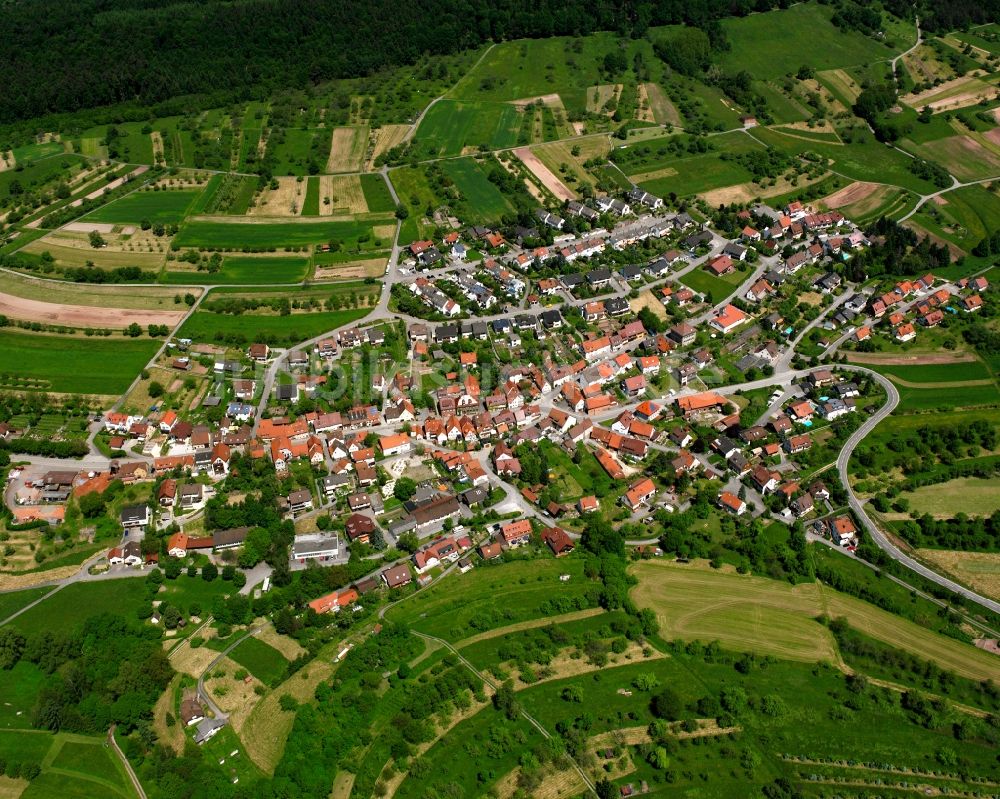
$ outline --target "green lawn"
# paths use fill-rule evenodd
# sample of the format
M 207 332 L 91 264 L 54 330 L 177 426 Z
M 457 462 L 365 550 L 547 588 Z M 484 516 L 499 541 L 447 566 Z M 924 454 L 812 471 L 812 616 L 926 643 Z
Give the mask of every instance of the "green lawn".
M 83 338 L 49 335 L 35 335 L 0 329 L 0 386 L 7 388 L 17 387 L 16 378 L 29 378 L 41 382 L 31 386 L 36 390 L 84 394 L 118 394 L 125 391 L 156 350 L 159 343 L 147 338 L 127 339 L 119 333 L 107 338 L 91 337 Z
M 935 383 L 980 380 L 992 378 L 990 372 L 981 361 L 971 361 L 950 364 L 892 365 L 868 365 L 867 367 L 886 375 L 895 376 L 906 382 L 917 383 Z
M 112 223 L 128 223 L 137 224 L 144 220 L 154 223 L 179 223 L 185 218 L 201 194 L 201 190 L 183 190 L 154 191 L 148 190 L 137 191 L 98 209 L 85 217 L 86 221 Z
M 228 654 L 231 659 L 248 670 L 254 676 L 262 682 L 268 685 L 273 685 L 287 673 L 288 662 L 282 654 L 273 647 L 252 636 L 245 639 L 233 650 Z
M 169 271 L 164 274 L 164 283 L 188 285 L 195 284 L 275 284 L 300 282 L 307 276 L 309 261 L 305 257 L 229 256 L 223 259 L 222 269 L 215 274 L 204 271 Z
M 136 610 L 147 603 L 147 590 L 143 579 L 119 579 L 102 582 L 88 582 L 71 584 L 54 594 L 48 599 L 11 621 L 10 626 L 26 632 L 45 629 L 55 633 L 72 631 L 90 617 L 104 613 L 126 615 L 133 619 Z
M 844 32 L 830 23 L 831 11 L 823 5 L 809 3 L 782 10 L 724 19 L 721 25 L 732 46 L 719 59 L 723 68 L 731 72 L 747 70 L 756 78 L 777 78 L 796 71 L 804 65 L 823 70 L 869 63 L 876 60 L 890 58 L 897 52 L 858 32 Z M 822 46 L 808 46 L 809 41 Z
M 747 274 L 737 270 L 729 275 L 722 277 L 718 277 L 708 272 L 703 268 L 698 268 L 688 273 L 679 281 L 696 291 L 706 294 L 712 298 L 712 303 L 718 303 L 731 294 L 741 281 L 746 278 Z
M 414 140 L 419 153 L 425 158 L 461 155 L 464 148 L 485 145 L 491 149 L 511 147 L 516 145 L 521 116 L 513 105 L 501 103 L 463 102 L 451 100 L 442 100 L 435 104 L 424 117 L 416 133 Z
M 466 574 L 453 576 L 422 591 L 389 611 L 387 618 L 393 621 L 406 623 L 419 631 L 454 641 L 488 630 L 560 612 L 568 612 L 590 606 L 584 596 L 593 584 L 583 576 L 583 559 L 566 558 L 558 560 L 542 560 L 520 561 L 499 566 L 476 569 Z M 548 600 L 568 604 L 565 608 L 554 610 L 544 606 Z M 558 575 L 566 573 L 572 575 L 569 581 L 561 582 Z M 497 597 L 502 591 L 503 601 L 498 604 Z
M 203 221 L 192 221 L 183 226 L 173 243 L 187 247 L 206 247 L 231 250 L 280 248 L 324 243 L 337 238 L 348 248 L 357 247 L 359 237 L 375 238 L 372 229 L 373 223 L 392 224 L 392 219 L 367 221 L 271 222 L 260 224 L 250 223 Z
M 205 616 L 210 610 L 214 599 L 220 596 L 236 593 L 232 583 L 218 579 L 211 581 L 206 581 L 199 576 L 190 577 L 182 573 L 176 580 L 164 580 L 164 589 L 157 594 L 156 598 L 179 608 L 184 614 L 188 613 L 193 602 L 201 606 L 202 611 L 200 615 Z

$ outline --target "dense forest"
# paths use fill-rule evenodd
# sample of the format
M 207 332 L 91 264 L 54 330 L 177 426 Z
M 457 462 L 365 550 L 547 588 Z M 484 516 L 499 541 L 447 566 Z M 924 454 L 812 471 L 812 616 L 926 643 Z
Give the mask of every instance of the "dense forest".
M 50 0 L 41 14 L 36 3 L 16 0 L 4 4 L 4 35 L 0 40 L 0 123 L 105 105 L 124 104 L 147 106 L 180 96 L 201 95 L 215 104 L 262 95 L 277 88 L 300 87 L 322 80 L 363 76 L 383 68 L 411 63 L 425 53 L 448 53 L 503 39 L 585 34 L 605 29 L 631 36 L 644 36 L 649 26 L 681 23 L 706 30 L 714 46 L 720 46 L 718 19 L 789 5 L 789 0 L 496 0 L 480 3 L 429 0 L 251 0 L 161 3 L 139 0 Z M 996 19 L 1000 0 L 922 0 L 920 14 L 927 30 L 946 29 Z M 857 3 L 837 12 L 839 24 L 862 28 L 872 25 L 871 15 L 852 12 Z M 913 5 L 897 0 L 888 7 L 902 16 L 912 16 Z

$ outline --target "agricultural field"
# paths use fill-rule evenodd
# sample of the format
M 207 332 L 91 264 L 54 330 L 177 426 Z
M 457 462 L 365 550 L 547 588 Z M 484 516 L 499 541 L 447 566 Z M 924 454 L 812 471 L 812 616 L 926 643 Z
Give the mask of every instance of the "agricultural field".
M 126 223 L 137 224 L 145 220 L 152 223 L 178 223 L 184 220 L 202 193 L 202 190 L 176 190 L 154 191 L 149 188 L 125 196 L 96 210 L 85 217 L 86 221 L 122 224 Z
M 395 209 L 395 205 L 387 187 L 381 175 L 371 174 L 361 174 L 360 179 L 361 185 L 368 211 L 372 213 L 392 213 Z
M 239 343 L 250 341 L 263 341 L 275 344 L 291 344 L 311 338 L 364 317 L 369 312 L 363 305 L 377 297 L 377 286 L 344 283 L 324 289 L 314 288 L 307 292 L 230 294 L 231 299 L 241 298 L 295 302 L 307 300 L 317 304 L 313 310 L 304 309 L 283 315 L 269 305 L 237 314 L 218 312 L 202 308 L 191 315 L 178 332 L 180 336 L 203 342 L 228 341 Z M 339 303 L 343 301 L 350 302 L 350 296 L 356 297 L 360 307 L 331 309 L 328 299 L 335 295 Z M 221 292 L 213 292 L 210 300 L 215 301 L 228 296 Z
M 148 603 L 146 587 L 141 580 L 124 579 L 103 582 L 77 583 L 67 586 L 16 618 L 10 623 L 12 627 L 25 631 L 35 630 L 41 626 L 54 632 L 70 632 L 89 617 L 102 613 L 133 614 L 136 609 Z
M 300 220 L 279 222 L 274 220 L 262 221 L 258 223 L 229 220 L 193 220 L 186 223 L 173 241 L 180 247 L 204 247 L 225 250 L 248 250 L 293 247 L 323 243 L 336 239 L 349 249 L 362 249 L 364 244 L 372 241 L 374 237 L 373 225 L 384 223 L 379 217 L 368 221 L 324 220 L 310 221 Z
M 925 143 L 916 147 L 917 152 L 929 160 L 938 162 L 961 181 L 966 182 L 1000 174 L 1000 155 L 995 151 L 997 148 L 990 149 L 971 135 L 959 135 Z
M 933 568 L 950 575 L 964 584 L 995 599 L 1000 599 L 1000 553 L 954 551 L 931 549 L 919 549 L 917 553 L 918 557 Z M 994 499 L 1000 488 L 995 480 L 990 485 L 981 487 L 972 498 L 972 507 L 979 506 L 985 510 L 984 505 Z M 953 515 L 955 506 L 966 507 L 962 504 L 963 499 L 968 499 L 971 492 L 965 492 L 963 496 L 959 496 L 949 515 Z M 985 493 L 991 490 L 993 497 Z
M 368 126 L 358 127 L 340 127 L 333 130 L 328 158 L 324 170 L 329 173 L 348 172 L 359 172 L 363 169 L 368 140 Z
M 145 365 L 159 346 L 154 340 L 124 338 L 118 331 L 110 338 L 60 336 L 45 334 L 30 334 L 0 330 L 0 386 L 7 389 L 13 388 L 60 393 L 104 395 L 123 393 Z
M 82 799 L 97 795 L 123 799 L 132 799 L 136 794 L 122 764 L 101 738 L 63 733 L 52 735 L 44 732 L 21 730 L 17 731 L 0 731 L 0 757 L 8 763 L 16 762 L 39 765 L 41 769 L 39 776 L 12 793 L 3 794 L 14 797 L 19 795 L 28 799 Z
M 990 516 L 1000 508 L 1000 478 L 973 478 L 958 478 L 942 483 L 920 487 L 905 494 L 913 511 L 922 514 L 926 513 L 937 518 L 952 518 L 958 508 L 968 516 Z
M 570 187 L 578 189 L 584 184 L 591 185 L 595 182 L 594 176 L 583 166 L 585 162 L 598 157 L 606 157 L 610 151 L 611 146 L 607 136 L 589 136 L 570 142 L 555 142 L 531 146 L 531 151 L 550 171 Z
M 418 151 L 423 158 L 431 158 L 464 155 L 477 150 L 481 144 L 491 149 L 511 147 L 517 145 L 521 113 L 512 104 L 441 100 L 431 107 L 424 116 L 413 140 Z
M 851 626 L 888 644 L 975 680 L 1000 678 L 1000 665 L 995 658 L 969 645 L 949 639 L 857 599 L 816 584 L 790 585 L 771 580 L 658 561 L 636 563 L 632 570 L 639 581 L 631 595 L 638 606 L 652 608 L 660 621 L 662 637 L 707 642 L 718 640 L 722 646 L 740 651 L 751 651 L 790 660 L 835 662 L 836 650 L 832 636 L 813 619 L 820 614 L 846 618 Z
M 309 259 L 302 257 L 274 256 L 228 256 L 223 259 L 222 267 L 219 272 L 212 273 L 194 270 L 169 270 L 164 275 L 165 283 L 180 285 L 199 284 L 269 284 L 298 283 L 305 279 L 309 271 Z

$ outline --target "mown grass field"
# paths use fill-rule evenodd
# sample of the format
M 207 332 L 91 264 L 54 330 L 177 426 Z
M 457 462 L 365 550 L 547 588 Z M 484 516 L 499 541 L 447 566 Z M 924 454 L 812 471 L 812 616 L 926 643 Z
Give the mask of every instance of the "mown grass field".
M 395 205 L 387 187 L 381 175 L 367 173 L 360 175 L 361 185 L 369 212 L 374 213 L 392 213 L 395 209 Z
M 257 638 L 250 636 L 242 641 L 236 648 L 229 653 L 228 657 L 245 668 L 254 676 L 262 682 L 268 685 L 272 684 L 279 679 L 286 673 L 288 662 L 278 650 Z
M 377 224 L 381 220 L 363 221 L 346 221 L 288 222 L 246 223 L 196 220 L 185 224 L 173 242 L 183 247 L 205 247 L 235 250 L 246 248 L 279 248 L 324 243 L 338 238 L 347 249 L 358 247 L 358 237 L 374 238 L 373 222 Z
M 27 799 L 88 799 L 95 796 L 131 799 L 136 795 L 121 763 L 105 744 L 103 738 L 65 733 L 51 734 L 33 731 L 0 732 L 0 756 L 10 762 L 34 763 L 41 766 L 41 774 L 29 784 L 20 796 Z
M 640 582 L 631 592 L 636 605 L 653 609 L 660 621 L 662 637 L 709 642 L 717 639 L 722 646 L 739 651 L 751 651 L 790 660 L 836 662 L 836 648 L 831 634 L 814 619 L 824 613 L 831 617 L 845 617 L 853 627 L 880 640 L 973 679 L 1000 679 L 1000 661 L 985 652 L 929 631 L 919 625 L 816 583 L 794 586 L 762 578 L 719 572 L 698 566 L 648 561 L 637 563 L 631 570 Z
M 164 276 L 164 282 L 177 285 L 198 284 L 273 284 L 301 282 L 307 275 L 310 261 L 305 257 L 230 256 L 223 259 L 222 270 L 216 273 L 195 270 L 167 271 Z
M 548 615 L 542 607 L 547 600 L 581 602 L 580 607 L 588 607 L 583 598 L 592 585 L 583 575 L 583 559 L 525 561 L 478 569 L 463 575 L 455 575 L 422 591 L 389 611 L 387 619 L 408 624 L 416 630 L 452 641 L 457 641 L 480 632 Z M 559 581 L 559 574 L 570 573 L 571 579 L 566 582 Z M 503 603 L 496 602 L 501 591 Z
M 4 672 L 4 678 L 0 683 L 0 729 L 16 729 L 30 726 L 32 715 L 39 691 L 49 677 L 35 665 L 22 659 L 11 669 Z
M 731 294 L 734 290 L 746 277 L 746 273 L 736 271 L 723 277 L 718 277 L 700 268 L 692 271 L 682 277 L 679 281 L 696 291 L 710 296 L 713 303 L 717 303 Z
M 201 190 L 183 190 L 154 191 L 146 190 L 135 192 L 98 209 L 84 217 L 85 221 L 109 223 L 130 223 L 136 225 L 144 220 L 154 223 L 178 223 L 184 220 L 201 194 Z
M 428 111 L 417 130 L 415 140 L 418 151 L 425 157 L 441 157 L 462 155 L 465 149 L 485 145 L 492 149 L 512 147 L 517 144 L 517 135 L 520 128 L 520 115 L 513 105 L 501 103 L 465 102 L 450 100 L 440 100 Z
M 146 603 L 146 588 L 142 580 L 124 579 L 104 582 L 86 582 L 69 585 L 10 622 L 10 626 L 23 631 L 32 631 L 43 628 L 55 632 L 69 632 L 89 617 L 102 613 L 127 614 L 131 616 L 137 608 Z
M 37 389 L 61 393 L 96 394 L 115 394 L 123 392 L 146 364 L 158 347 L 157 342 L 147 338 L 127 339 L 118 333 L 108 338 L 89 337 L 85 338 L 23 333 L 0 330 L 0 385 L 11 387 L 11 376 L 43 381 L 44 386 Z
M 1000 508 L 1000 478 L 958 478 L 942 483 L 920 487 L 904 495 L 910 500 L 910 508 L 919 513 L 927 513 L 938 518 L 952 518 L 959 510 L 969 516 L 989 516 Z
M 0 594 L 0 621 L 5 619 L 22 608 L 49 592 L 50 588 L 42 587 L 40 588 L 33 588 L 7 593 Z
M 813 4 L 800 4 L 791 8 L 723 20 L 722 26 L 732 46 L 721 58 L 722 66 L 732 72 L 747 70 L 756 78 L 777 78 L 796 71 L 804 65 L 823 70 L 869 63 L 876 60 L 890 58 L 895 52 L 858 32 L 843 32 L 830 22 L 831 12 L 824 6 Z M 822 40 L 822 47 L 802 46 L 806 42 Z

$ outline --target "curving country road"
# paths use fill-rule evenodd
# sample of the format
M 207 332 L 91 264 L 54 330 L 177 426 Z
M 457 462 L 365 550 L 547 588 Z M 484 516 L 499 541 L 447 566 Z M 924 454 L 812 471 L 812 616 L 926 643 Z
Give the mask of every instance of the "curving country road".
M 837 368 L 860 372 L 868 375 L 882 386 L 887 394 L 887 402 L 854 432 L 845 444 L 837 458 L 836 465 L 840 479 L 848 495 L 849 506 L 862 521 L 872 539 L 889 557 L 925 578 L 995 613 L 1000 613 L 1000 603 L 983 596 L 939 574 L 903 552 L 885 535 L 867 513 L 865 506 L 853 491 L 848 478 L 848 463 L 856 447 L 879 423 L 889 416 L 899 403 L 899 392 L 890 380 L 877 372 L 854 365 L 838 364 Z

